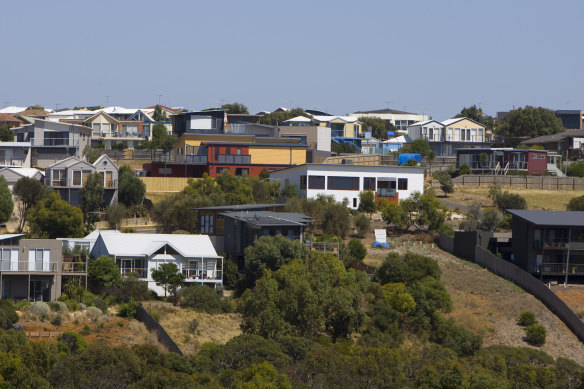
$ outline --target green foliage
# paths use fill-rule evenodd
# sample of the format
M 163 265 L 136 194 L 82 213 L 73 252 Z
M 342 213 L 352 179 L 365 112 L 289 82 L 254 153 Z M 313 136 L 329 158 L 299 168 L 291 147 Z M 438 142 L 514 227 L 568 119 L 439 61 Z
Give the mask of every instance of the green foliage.
M 6 180 L 3 176 L 0 176 L 0 222 L 3 223 L 9 220 L 12 214 L 14 208 L 14 204 L 13 202 L 11 193 Z
M 351 143 L 347 142 L 340 141 L 339 143 L 333 141 L 331 144 L 331 151 L 338 154 L 354 154 L 359 153 L 359 151 L 358 147 Z
M 40 110 L 44 111 L 44 107 L 42 105 L 36 104 L 37 105 L 32 105 L 26 108 L 28 109 L 25 110 Z
M 82 237 L 85 232 L 83 224 L 83 215 L 80 208 L 72 206 L 65 201 L 60 199 L 57 193 L 52 192 L 39 202 L 28 214 L 27 219 L 30 229 L 30 234 L 32 237 L 53 239 L 57 238 L 74 237 Z
M 382 210 L 382 219 L 388 224 L 392 224 L 398 228 L 403 229 L 408 229 L 412 227 L 420 229 L 426 226 L 429 230 L 439 230 L 444 223 L 446 215 L 446 209 L 439 201 L 430 190 L 423 194 L 415 192 L 408 198 L 400 201 L 399 204 L 393 203 L 388 203 Z
M 128 148 L 128 146 L 126 142 L 124 141 L 120 142 L 117 142 L 113 144 L 112 143 L 111 149 L 114 150 L 122 151 Z
M 493 119 L 485 114 L 482 110 L 483 109 L 475 105 L 471 105 L 473 106 L 463 108 L 459 114 L 454 117 L 459 118 L 465 117 L 479 123 L 483 125 L 489 129 L 493 129 L 495 124 Z
M 282 196 L 283 196 L 289 199 L 292 198 L 297 198 L 299 195 L 298 187 L 294 184 L 288 184 L 283 188 L 281 192 Z
M 472 170 L 470 166 L 467 164 L 462 164 L 459 169 L 459 174 L 462 175 L 468 174 L 472 174 Z
M 529 343 L 537 346 L 541 346 L 545 343 L 546 339 L 546 331 L 545 327 L 539 324 L 533 324 L 526 327 L 525 330 L 526 335 L 526 339 Z
M 0 299 L 0 312 L 9 320 L 14 324 L 14 323 L 18 322 L 19 318 L 18 314 L 16 312 L 16 308 L 14 304 L 11 300 L 2 299 L 1 301 Z
M 56 326 L 60 326 L 62 323 L 62 317 L 61 315 L 57 315 L 51 320 L 51 324 Z
M 476 355 L 480 350 L 482 346 L 482 338 L 479 336 L 474 334 L 462 326 L 457 324 L 452 319 L 444 320 L 441 316 L 437 315 L 436 319 L 437 323 L 435 324 L 436 328 L 434 332 L 434 337 L 437 342 L 442 344 L 446 347 L 453 349 L 459 356 L 469 356 Z
M 225 259 L 223 265 L 224 266 L 223 271 L 223 284 L 224 288 L 229 289 L 234 289 L 236 286 L 239 278 L 238 267 L 233 261 Z
M 104 201 L 103 199 L 105 191 L 104 187 L 103 176 L 96 173 L 88 176 L 84 186 L 81 190 L 81 209 L 85 217 L 85 221 L 87 225 L 92 225 L 97 219 L 97 213 Z
M 119 171 L 119 179 L 118 190 L 119 202 L 128 207 L 142 204 L 146 191 L 146 187 L 144 182 L 132 172 L 130 168 L 126 166 L 122 166 Z
M 584 211 L 584 195 L 578 197 L 572 198 L 569 202 L 567 206 L 567 210 L 570 211 Z
M 377 209 L 377 204 L 375 200 L 375 192 L 368 190 L 366 190 L 359 193 L 359 211 L 365 212 L 370 214 L 375 212 Z
M 351 225 L 351 219 L 349 211 L 344 205 L 336 203 L 330 203 L 325 205 L 321 223 L 321 227 L 324 233 L 338 236 L 343 239 L 349 230 Z
M 403 166 L 418 166 L 419 164 L 419 162 L 417 160 L 413 159 L 408 159 L 406 163 L 403 164 Z
M 521 195 L 508 192 L 509 191 L 505 191 L 497 195 L 495 202 L 498 209 L 504 212 L 508 209 L 516 209 L 520 210 L 523 209 L 527 209 L 527 203 L 525 199 Z
M 302 108 L 295 108 L 288 111 L 280 112 L 271 112 L 273 113 L 263 115 L 260 120 L 260 124 L 273 125 L 281 125 L 283 121 L 291 119 L 298 116 L 302 116 L 310 118 L 310 115 L 305 112 Z
M 191 210 L 192 208 L 212 205 L 211 200 L 202 199 L 198 199 L 193 195 L 183 191 L 160 200 L 154 207 L 152 211 L 152 216 L 154 220 L 158 222 L 161 228 L 164 233 L 171 233 L 177 230 L 184 230 L 190 233 L 195 233 L 197 226 L 197 213 Z M 187 212 L 184 210 L 190 210 Z
M 47 196 L 51 189 L 45 186 L 37 180 L 32 178 L 24 177 L 16 182 L 12 191 L 15 199 L 18 203 L 17 213 L 19 221 L 17 232 L 21 232 L 23 231 L 27 216 L 31 209 L 37 205 L 40 200 Z
M 123 219 L 127 217 L 128 210 L 124 205 L 120 203 L 116 203 L 111 205 L 107 208 L 106 215 L 107 220 L 111 228 L 116 228 L 120 224 Z
M 505 144 L 511 146 L 517 146 L 524 138 L 532 138 L 545 135 L 552 135 L 564 131 L 561 119 L 556 116 L 554 111 L 539 107 L 525 106 L 527 107 L 517 109 L 510 111 L 506 118 L 497 129 L 498 134 L 505 136 Z
M 360 237 L 364 237 L 366 233 L 370 230 L 371 222 L 369 218 L 364 214 L 360 213 L 353 218 L 353 222 L 357 230 L 358 236 Z
M 181 306 L 193 308 L 195 310 L 199 312 L 214 313 L 221 313 L 230 312 L 231 308 L 229 302 L 221 297 L 212 287 L 196 283 L 192 285 L 181 289 L 180 292 L 180 302 Z
M 166 122 L 168 121 L 168 117 L 167 116 L 166 111 L 164 111 L 160 105 L 156 105 L 152 117 L 156 122 Z
M 367 250 L 360 240 L 356 238 L 352 238 L 349 242 L 347 246 L 351 257 L 358 261 L 362 261 L 365 257 L 367 253 Z
M 253 388 L 272 388 L 291 389 L 292 385 L 290 379 L 283 373 L 279 373 L 277 369 L 273 365 L 265 361 L 258 364 L 254 364 L 250 367 L 238 373 L 238 376 L 235 382 L 236 387 Z
M 567 176 L 576 177 L 584 177 L 584 162 L 580 161 L 582 162 L 577 162 L 569 165 L 566 172 Z
M 71 299 L 80 302 L 83 296 L 84 292 L 84 288 L 79 284 L 79 280 L 75 278 L 71 278 L 63 284 L 63 292 Z
M 88 145 L 83 149 L 83 156 L 87 161 L 88 163 L 93 164 L 103 153 L 103 149 L 101 148 L 95 148 Z
M 249 178 L 233 176 L 227 171 L 216 177 L 216 183 L 225 195 L 227 204 L 233 205 L 238 204 L 247 204 L 254 203 L 253 190 L 250 183 Z
M 165 293 L 165 297 L 167 296 L 167 292 L 170 293 L 174 305 L 176 305 L 178 301 L 178 288 L 184 283 L 185 275 L 179 271 L 177 264 L 173 263 L 162 263 L 156 268 L 151 269 L 151 276 L 158 286 L 163 286 Z
M 441 271 L 436 261 L 432 258 L 408 252 L 402 258 L 396 253 L 390 253 L 382 263 L 376 273 L 375 278 L 383 285 L 387 283 L 397 283 L 401 282 L 407 284 L 411 283 L 415 281 L 419 281 L 428 276 L 438 280 L 440 279 Z
M 228 104 L 223 104 L 220 109 L 227 111 L 228 114 L 249 114 L 248 108 L 243 104 L 236 102 Z
M 493 206 L 496 206 L 497 198 L 502 192 L 500 186 L 496 184 L 489 186 L 488 196 L 493 202 Z
M 357 118 L 362 124 L 362 132 L 368 131 L 371 126 L 372 136 L 373 137 L 380 140 L 385 140 L 388 138 L 387 131 L 395 131 L 395 126 L 389 121 L 384 120 L 378 117 L 362 116 Z
M 120 271 L 114 259 L 108 256 L 101 256 L 89 264 L 88 275 L 89 280 L 97 287 L 107 287 L 120 285 L 121 277 Z
M 520 315 L 518 320 L 518 324 L 525 327 L 535 324 L 537 324 L 537 321 L 534 313 L 530 311 L 522 311 Z
M 119 305 L 118 310 L 118 315 L 122 317 L 130 318 L 130 319 L 134 317 L 136 314 L 138 304 L 136 302 L 132 297 L 128 302 L 123 304 Z
M 79 335 L 73 332 L 67 331 L 58 336 L 57 339 L 59 343 L 59 348 L 65 351 L 69 354 L 73 354 L 78 353 L 89 347 L 89 342 Z
M 435 153 L 432 150 L 428 141 L 424 139 L 420 138 L 415 140 L 410 143 L 405 144 L 399 149 L 399 154 L 408 153 L 420 154 L 427 157 L 435 157 Z
M 441 190 L 444 192 L 445 196 L 450 193 L 454 193 L 454 184 L 451 176 L 448 172 L 442 171 L 436 175 L 436 177 L 439 181 Z
M 480 203 L 476 202 L 469 207 L 464 219 L 460 224 L 460 229 L 464 231 L 474 231 L 478 230 L 487 231 L 493 231 L 499 222 L 499 214 L 496 209 L 490 208 L 483 211 Z
M 190 320 L 187 326 L 187 329 L 189 333 L 194 334 L 197 332 L 199 325 L 199 321 L 195 319 L 191 319 L 193 320 Z
M 7 122 L 2 122 L 4 123 L 0 123 L 0 141 L 5 142 L 13 142 L 14 140 L 14 134 Z

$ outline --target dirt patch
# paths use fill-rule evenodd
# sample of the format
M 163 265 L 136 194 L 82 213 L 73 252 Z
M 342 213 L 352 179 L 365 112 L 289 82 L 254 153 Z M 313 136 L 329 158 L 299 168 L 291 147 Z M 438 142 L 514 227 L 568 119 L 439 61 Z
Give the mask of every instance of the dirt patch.
M 514 284 L 491 273 L 487 270 L 473 263 L 462 260 L 434 246 L 416 243 L 411 240 L 409 244 L 403 245 L 404 239 L 400 238 L 396 241 L 403 244 L 395 244 L 392 249 L 383 251 L 369 250 L 366 263 L 377 266 L 389 252 L 394 251 L 403 254 L 409 251 L 429 256 L 437 260 L 442 271 L 442 280 L 453 301 L 453 310 L 449 315 L 457 321 L 476 333 L 482 335 L 485 346 L 499 344 L 517 347 L 530 347 L 543 350 L 555 358 L 562 357 L 573 359 L 580 364 L 584 364 L 584 344 L 550 311 L 538 300 Z M 526 310 L 534 311 L 538 321 L 547 328 L 547 336 L 545 345 L 539 348 L 528 345 L 524 340 L 524 329 L 516 323 L 520 313 Z M 574 301 L 581 297 L 580 304 L 584 308 L 584 294 L 573 296 Z
M 572 310 L 576 315 L 582 319 L 584 319 L 584 290 L 580 287 L 577 289 L 565 289 L 561 287 L 557 287 L 553 289 L 557 296 L 565 302 Z

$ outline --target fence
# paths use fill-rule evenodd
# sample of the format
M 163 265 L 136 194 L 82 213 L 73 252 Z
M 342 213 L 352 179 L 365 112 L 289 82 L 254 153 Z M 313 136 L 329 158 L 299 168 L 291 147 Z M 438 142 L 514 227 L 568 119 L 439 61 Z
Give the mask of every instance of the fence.
M 189 178 L 185 177 L 139 177 L 145 184 L 147 193 L 156 192 L 179 192 L 183 190 L 187 185 Z
M 474 175 L 462 175 L 453 179 L 453 184 L 458 185 L 466 186 L 487 187 L 496 184 L 504 187 L 508 187 L 520 189 L 564 190 L 584 190 L 584 178 L 574 177 L 561 177 L 539 176 L 514 176 Z
M 158 340 L 171 352 L 177 353 L 182 356 L 183 354 L 179 347 L 176 344 L 164 329 L 141 305 L 137 305 L 135 318 L 144 324 L 148 330 L 153 331 L 157 334 Z
M 467 258 L 494 273 L 513 282 L 537 298 L 565 324 L 580 340 L 584 342 L 584 324 L 564 302 L 553 292 L 541 282 L 525 271 L 511 263 L 504 260 L 496 256 L 480 247 L 475 247 L 474 258 Z M 440 232 L 439 241 L 439 246 L 444 250 L 452 253 L 456 240 Z

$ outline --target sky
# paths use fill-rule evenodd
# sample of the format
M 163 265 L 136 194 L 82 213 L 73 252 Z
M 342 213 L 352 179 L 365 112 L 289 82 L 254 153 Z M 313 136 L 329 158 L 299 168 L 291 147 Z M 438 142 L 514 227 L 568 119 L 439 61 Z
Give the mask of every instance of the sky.
M 197 110 L 234 102 L 244 103 L 252 113 L 279 107 L 315 109 L 338 115 L 364 110 L 388 108 L 426 114 L 443 121 L 475 103 L 489 115 L 527 105 L 540 106 L 552 109 L 584 109 L 584 51 L 582 47 L 583 1 L 498 0 L 490 1 L 461 0 L 403 1 L 276 1 L 123 1 L 15 1 L 1 0 L 0 5 L 0 34 L 3 53 L 0 57 L 0 108 L 10 105 L 23 106 L 38 104 L 51 108 L 98 105 L 113 105 L 137 108 L 160 104 Z

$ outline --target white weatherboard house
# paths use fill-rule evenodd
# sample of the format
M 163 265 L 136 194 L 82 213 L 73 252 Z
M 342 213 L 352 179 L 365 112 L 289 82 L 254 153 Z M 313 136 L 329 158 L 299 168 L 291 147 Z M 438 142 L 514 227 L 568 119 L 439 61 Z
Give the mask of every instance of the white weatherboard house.
M 373 165 L 318 164 L 304 164 L 271 172 L 269 177 L 280 182 L 281 186 L 296 185 L 299 189 L 300 195 L 307 198 L 315 198 L 320 194 L 333 196 L 335 200 L 341 202 L 347 197 L 349 203 L 349 207 L 355 209 L 359 207 L 359 193 L 366 189 L 374 192 L 377 199 L 384 198 L 395 202 L 407 198 L 416 191 L 422 193 L 424 189 L 424 167 Z
M 133 272 L 138 273 L 141 280 L 147 281 L 149 289 L 154 291 L 160 295 L 164 295 L 164 289 L 156 284 L 152 277 L 152 269 L 164 263 L 175 263 L 185 276 L 185 284 L 194 283 L 205 283 L 213 286 L 222 285 L 223 258 L 217 254 L 208 236 L 204 235 L 160 234 L 143 234 L 123 233 L 113 230 L 99 232 L 92 249 L 91 254 L 95 258 L 105 255 L 113 257 L 120 268 L 121 274 L 127 274 Z

